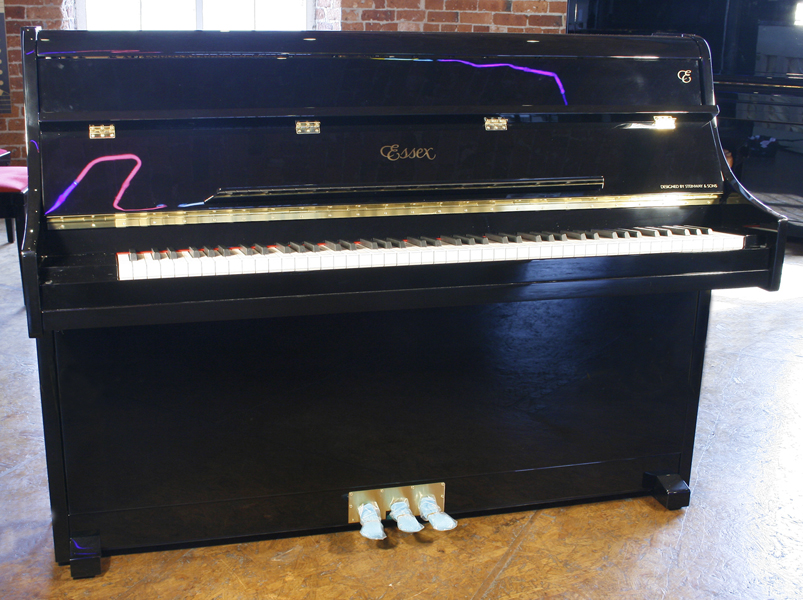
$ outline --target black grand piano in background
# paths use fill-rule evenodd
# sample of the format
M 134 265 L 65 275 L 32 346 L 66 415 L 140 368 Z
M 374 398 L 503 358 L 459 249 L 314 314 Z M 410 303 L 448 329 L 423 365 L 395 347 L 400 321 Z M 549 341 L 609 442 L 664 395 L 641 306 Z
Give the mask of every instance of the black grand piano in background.
M 568 0 L 568 32 L 611 35 L 643 35 L 672 32 L 701 35 L 711 47 L 715 92 L 720 111 L 718 119 L 721 142 L 733 155 L 733 169 L 740 182 L 761 201 L 789 218 L 789 236 L 803 237 L 803 179 L 799 176 L 803 163 L 803 11 L 803 3 L 797 0 Z
M 500 35 L 293 33 L 98 33 L 25 30 L 23 35 L 30 178 L 22 261 L 30 334 L 37 339 L 56 557 L 79 577 L 99 572 L 99 555 L 348 526 L 358 497 L 382 489 L 430 486 L 453 515 L 624 495 L 654 494 L 671 509 L 686 505 L 711 289 L 747 286 L 778 289 L 787 222 L 745 193 L 725 165 L 717 133 L 710 61 L 702 39 Z

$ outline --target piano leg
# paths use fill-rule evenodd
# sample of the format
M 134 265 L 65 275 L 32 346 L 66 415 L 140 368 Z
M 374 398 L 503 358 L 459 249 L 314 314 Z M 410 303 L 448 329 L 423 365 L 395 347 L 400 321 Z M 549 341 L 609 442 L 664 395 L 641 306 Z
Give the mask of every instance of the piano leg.
M 660 474 L 646 473 L 644 476 L 644 487 L 650 490 L 650 492 L 655 498 L 659 502 L 669 510 L 675 510 L 689 506 L 690 502 L 690 489 L 684 480 L 677 474 Z

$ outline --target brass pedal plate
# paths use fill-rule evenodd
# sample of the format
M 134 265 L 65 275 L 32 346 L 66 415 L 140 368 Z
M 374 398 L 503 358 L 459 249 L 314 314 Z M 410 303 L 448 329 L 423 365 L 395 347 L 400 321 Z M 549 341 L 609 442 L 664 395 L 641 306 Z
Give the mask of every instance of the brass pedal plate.
M 434 483 L 349 492 L 348 523 L 359 523 L 359 516 L 358 507 L 366 503 L 376 502 L 383 518 L 390 510 L 390 506 L 393 501 L 403 498 L 407 499 L 414 515 L 419 515 L 418 506 L 419 499 L 425 496 L 430 495 L 434 497 L 441 511 L 445 511 L 445 482 Z

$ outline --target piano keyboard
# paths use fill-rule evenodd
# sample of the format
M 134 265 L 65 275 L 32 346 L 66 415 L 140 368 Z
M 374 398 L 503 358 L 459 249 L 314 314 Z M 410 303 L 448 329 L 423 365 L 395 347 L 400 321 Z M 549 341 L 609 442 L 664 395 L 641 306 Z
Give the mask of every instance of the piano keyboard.
M 607 230 L 544 232 L 526 232 L 477 235 L 462 235 L 397 239 L 363 239 L 355 241 L 294 242 L 283 244 L 230 247 L 212 247 L 121 252 L 117 254 L 118 280 L 135 280 L 249 274 L 445 264 L 552 259 L 580 257 L 727 251 L 743 249 L 744 236 L 717 232 L 704 227 L 666 226 Z

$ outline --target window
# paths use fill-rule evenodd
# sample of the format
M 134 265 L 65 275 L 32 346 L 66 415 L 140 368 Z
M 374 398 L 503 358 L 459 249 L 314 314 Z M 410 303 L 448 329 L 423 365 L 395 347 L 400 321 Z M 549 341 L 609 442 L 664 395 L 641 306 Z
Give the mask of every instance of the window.
M 93 30 L 241 30 L 299 30 L 312 29 L 314 21 L 314 0 L 116 0 L 112 2 L 105 0 L 76 0 L 78 28 Z
M 795 17 L 795 25 L 803 26 L 803 2 L 799 2 L 796 6 Z

